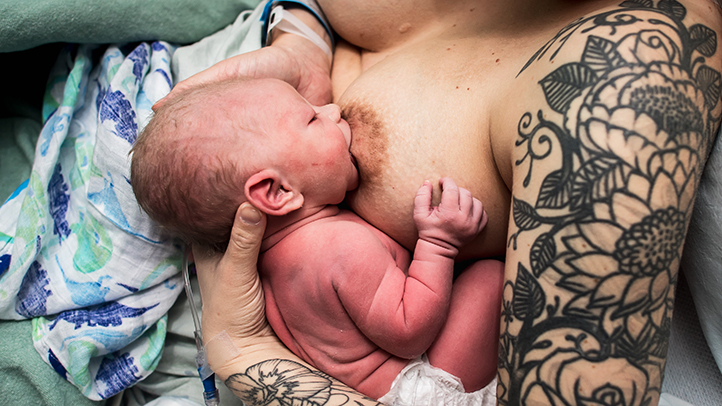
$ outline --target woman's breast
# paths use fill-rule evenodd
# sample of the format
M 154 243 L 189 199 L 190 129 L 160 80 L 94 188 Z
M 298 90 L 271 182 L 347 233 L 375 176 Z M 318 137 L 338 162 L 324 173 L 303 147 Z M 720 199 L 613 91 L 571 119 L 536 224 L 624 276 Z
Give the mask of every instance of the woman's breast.
M 389 235 L 408 249 L 413 250 L 417 236 L 412 216 L 415 194 L 426 179 L 435 183 L 434 203 L 438 204 L 440 197 L 438 182 L 441 177 L 451 177 L 459 186 L 471 190 L 473 195 L 481 200 L 489 216 L 489 222 L 482 234 L 463 250 L 465 258 L 496 256 L 504 253 L 510 194 L 500 177 L 490 147 L 488 125 L 488 84 L 481 72 L 483 65 L 470 70 L 469 63 L 460 63 L 444 53 L 443 45 L 436 51 L 430 46 L 392 55 L 367 70 L 348 87 L 339 102 L 352 130 L 351 151 L 358 161 L 361 186 L 347 197 L 351 208 L 366 220 Z

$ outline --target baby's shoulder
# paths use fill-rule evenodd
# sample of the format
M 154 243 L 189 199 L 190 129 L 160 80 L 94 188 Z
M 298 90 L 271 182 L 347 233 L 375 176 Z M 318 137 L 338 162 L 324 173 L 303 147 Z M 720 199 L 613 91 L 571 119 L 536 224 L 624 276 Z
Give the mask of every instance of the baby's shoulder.
M 387 255 L 393 243 L 391 239 L 375 228 L 353 213 L 349 212 L 341 212 L 339 215 L 311 222 L 293 232 L 284 239 L 283 244 L 288 255 L 293 255 L 287 251 L 292 250 L 295 255 L 305 256 L 307 261 L 314 257 L 324 260 L 341 261 L 347 262 L 352 261 L 356 258 L 367 258 L 371 256 Z
M 336 284 L 341 276 L 351 274 L 356 276 L 383 273 L 390 266 L 408 267 L 410 254 L 390 238 L 352 213 L 352 216 L 342 215 L 309 223 L 299 228 L 264 253 L 261 261 L 265 270 L 273 269 L 277 275 L 284 270 L 294 275 L 307 274 L 324 275 L 323 279 Z
M 310 244 L 322 245 L 329 244 L 336 246 L 344 246 L 350 244 L 358 243 L 367 244 L 379 242 L 377 230 L 371 225 L 352 212 L 342 212 L 335 216 L 312 222 L 300 228 L 296 237 L 305 243 Z

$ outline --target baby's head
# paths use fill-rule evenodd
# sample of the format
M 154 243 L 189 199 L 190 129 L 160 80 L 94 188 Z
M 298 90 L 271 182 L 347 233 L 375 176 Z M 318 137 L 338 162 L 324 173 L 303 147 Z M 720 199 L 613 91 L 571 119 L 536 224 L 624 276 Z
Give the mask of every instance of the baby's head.
M 140 135 L 134 147 L 131 168 L 131 182 L 139 204 L 159 224 L 188 242 L 224 249 L 228 241 L 236 209 L 243 201 L 249 201 L 270 216 L 282 216 L 300 209 L 342 202 L 345 192 L 357 187 L 358 175 L 349 153 L 350 129 L 335 105 L 316 107 L 309 104 L 287 83 L 271 79 L 234 79 L 187 90 L 162 105 Z

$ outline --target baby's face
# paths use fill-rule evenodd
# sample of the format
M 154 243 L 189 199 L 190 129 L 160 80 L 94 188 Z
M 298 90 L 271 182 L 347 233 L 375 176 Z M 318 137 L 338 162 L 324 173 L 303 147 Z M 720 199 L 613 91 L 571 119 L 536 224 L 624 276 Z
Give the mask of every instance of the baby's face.
M 260 125 L 265 126 L 263 133 L 275 152 L 285 157 L 291 170 L 304 177 L 309 185 L 308 193 L 323 193 L 341 197 L 338 202 L 342 201 L 346 191 L 355 189 L 358 185 L 358 173 L 354 159 L 349 151 L 352 140 L 349 124 L 341 118 L 340 109 L 337 105 L 313 106 L 288 84 L 277 80 L 264 80 L 262 84 L 264 92 L 253 110 L 263 118 Z M 316 190 L 320 185 L 322 190 Z

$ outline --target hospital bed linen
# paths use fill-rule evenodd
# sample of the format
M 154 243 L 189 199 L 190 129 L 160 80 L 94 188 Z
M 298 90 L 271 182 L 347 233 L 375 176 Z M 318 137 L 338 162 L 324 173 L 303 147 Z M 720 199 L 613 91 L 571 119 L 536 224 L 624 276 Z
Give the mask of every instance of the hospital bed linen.
M 251 9 L 257 5 L 260 0 L 102 0 L 0 0 L 0 52 L 8 52 L 28 49 L 42 44 L 60 42 L 89 43 L 117 43 L 161 39 L 179 44 L 193 43 L 232 23 L 237 15 L 244 10 Z

